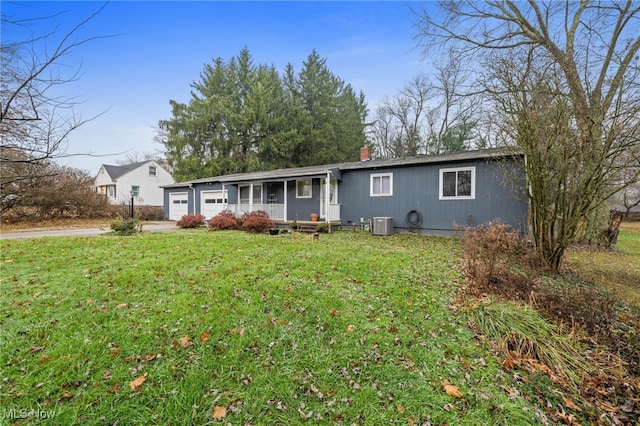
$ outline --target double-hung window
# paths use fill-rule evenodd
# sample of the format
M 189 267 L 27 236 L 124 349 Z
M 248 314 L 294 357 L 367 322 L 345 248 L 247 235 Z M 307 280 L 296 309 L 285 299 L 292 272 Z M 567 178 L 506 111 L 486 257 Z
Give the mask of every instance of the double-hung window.
M 296 198 L 312 198 L 312 179 L 302 179 L 296 181 Z
M 240 204 L 258 205 L 262 203 L 262 185 L 253 184 L 255 185 L 244 185 L 239 187 L 239 192 Z
M 393 173 L 385 173 L 383 174 L 370 174 L 370 196 L 393 196 Z
M 440 200 L 453 199 L 475 199 L 475 167 L 465 167 L 463 168 L 454 168 L 440 169 L 439 196 Z

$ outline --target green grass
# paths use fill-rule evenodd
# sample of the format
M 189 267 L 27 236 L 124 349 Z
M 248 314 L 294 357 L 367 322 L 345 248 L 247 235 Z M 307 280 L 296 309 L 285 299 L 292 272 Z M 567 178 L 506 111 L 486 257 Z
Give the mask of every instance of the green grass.
M 26 416 L 17 424 L 216 424 L 215 414 L 227 412 L 222 420 L 231 424 L 413 424 L 512 425 L 540 423 L 540 410 L 524 397 L 505 392 L 515 379 L 504 371 L 468 327 L 464 313 L 451 307 L 461 280 L 457 240 L 413 235 L 382 237 L 346 232 L 323 235 L 316 241 L 304 235 L 253 235 L 237 232 L 210 233 L 197 231 L 124 237 L 56 238 L 1 241 L 0 375 L 0 406 L 4 412 L 38 410 L 56 413 L 49 420 Z M 464 396 L 456 399 L 442 389 L 443 379 L 458 387 Z M 139 387 L 132 386 L 133 380 L 145 378 Z

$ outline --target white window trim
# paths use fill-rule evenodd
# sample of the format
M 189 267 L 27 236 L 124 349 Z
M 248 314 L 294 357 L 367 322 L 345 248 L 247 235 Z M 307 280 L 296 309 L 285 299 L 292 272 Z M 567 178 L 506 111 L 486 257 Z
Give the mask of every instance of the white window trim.
M 376 197 L 393 196 L 393 173 L 378 173 L 370 175 L 370 197 Z M 374 194 L 374 179 L 378 178 L 382 178 L 384 177 L 389 177 L 390 184 L 389 193 L 382 193 Z
M 262 202 L 263 190 L 263 185 L 261 184 L 246 184 L 242 185 L 238 185 L 238 204 L 244 205 L 248 205 L 252 206 L 256 204 L 260 204 L 260 206 Z M 243 188 L 245 187 L 249 188 L 249 203 L 242 203 L 240 197 L 240 192 L 241 188 Z M 255 191 L 253 190 L 258 187 L 260 188 L 260 201 L 259 203 L 255 203 L 253 199 L 254 192 Z
M 439 169 L 439 200 L 464 200 L 475 199 L 476 175 L 476 166 L 471 166 L 469 167 L 447 168 Z M 443 196 L 443 174 L 447 172 L 458 172 L 461 171 L 471 171 L 471 196 Z M 457 174 L 456 176 L 456 189 L 457 187 Z
M 312 189 L 313 187 L 312 183 L 312 179 L 299 179 L 301 180 L 296 180 L 296 198 L 299 199 L 308 199 L 312 198 Z M 302 184 L 303 186 L 303 183 L 308 181 L 309 182 L 309 186 L 310 192 L 309 190 L 309 195 L 300 195 L 299 189 Z

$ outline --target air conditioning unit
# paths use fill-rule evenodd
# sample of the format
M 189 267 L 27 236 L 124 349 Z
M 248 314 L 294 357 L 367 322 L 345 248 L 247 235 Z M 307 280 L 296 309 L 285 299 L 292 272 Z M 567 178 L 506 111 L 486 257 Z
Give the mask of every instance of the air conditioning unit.
M 393 217 L 373 217 L 373 235 L 390 235 L 394 233 L 394 228 Z

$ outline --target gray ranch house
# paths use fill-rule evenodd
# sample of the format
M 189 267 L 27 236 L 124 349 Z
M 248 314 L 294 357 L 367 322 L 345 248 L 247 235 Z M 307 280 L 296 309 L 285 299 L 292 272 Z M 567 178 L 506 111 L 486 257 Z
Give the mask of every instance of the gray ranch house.
M 362 161 L 226 175 L 172 184 L 164 186 L 164 214 L 167 219 L 178 220 L 185 214 L 202 214 L 208 219 L 227 209 L 238 215 L 262 209 L 277 223 L 302 222 L 317 220 L 345 228 L 373 226 L 374 233 L 411 232 L 445 235 L 452 235 L 458 226 L 474 226 L 492 221 L 499 220 L 524 234 L 528 226 L 528 207 L 524 190 L 524 172 L 521 165 L 522 157 L 502 148 L 385 160 L 372 160 L 368 148 L 364 147 L 360 151 Z

